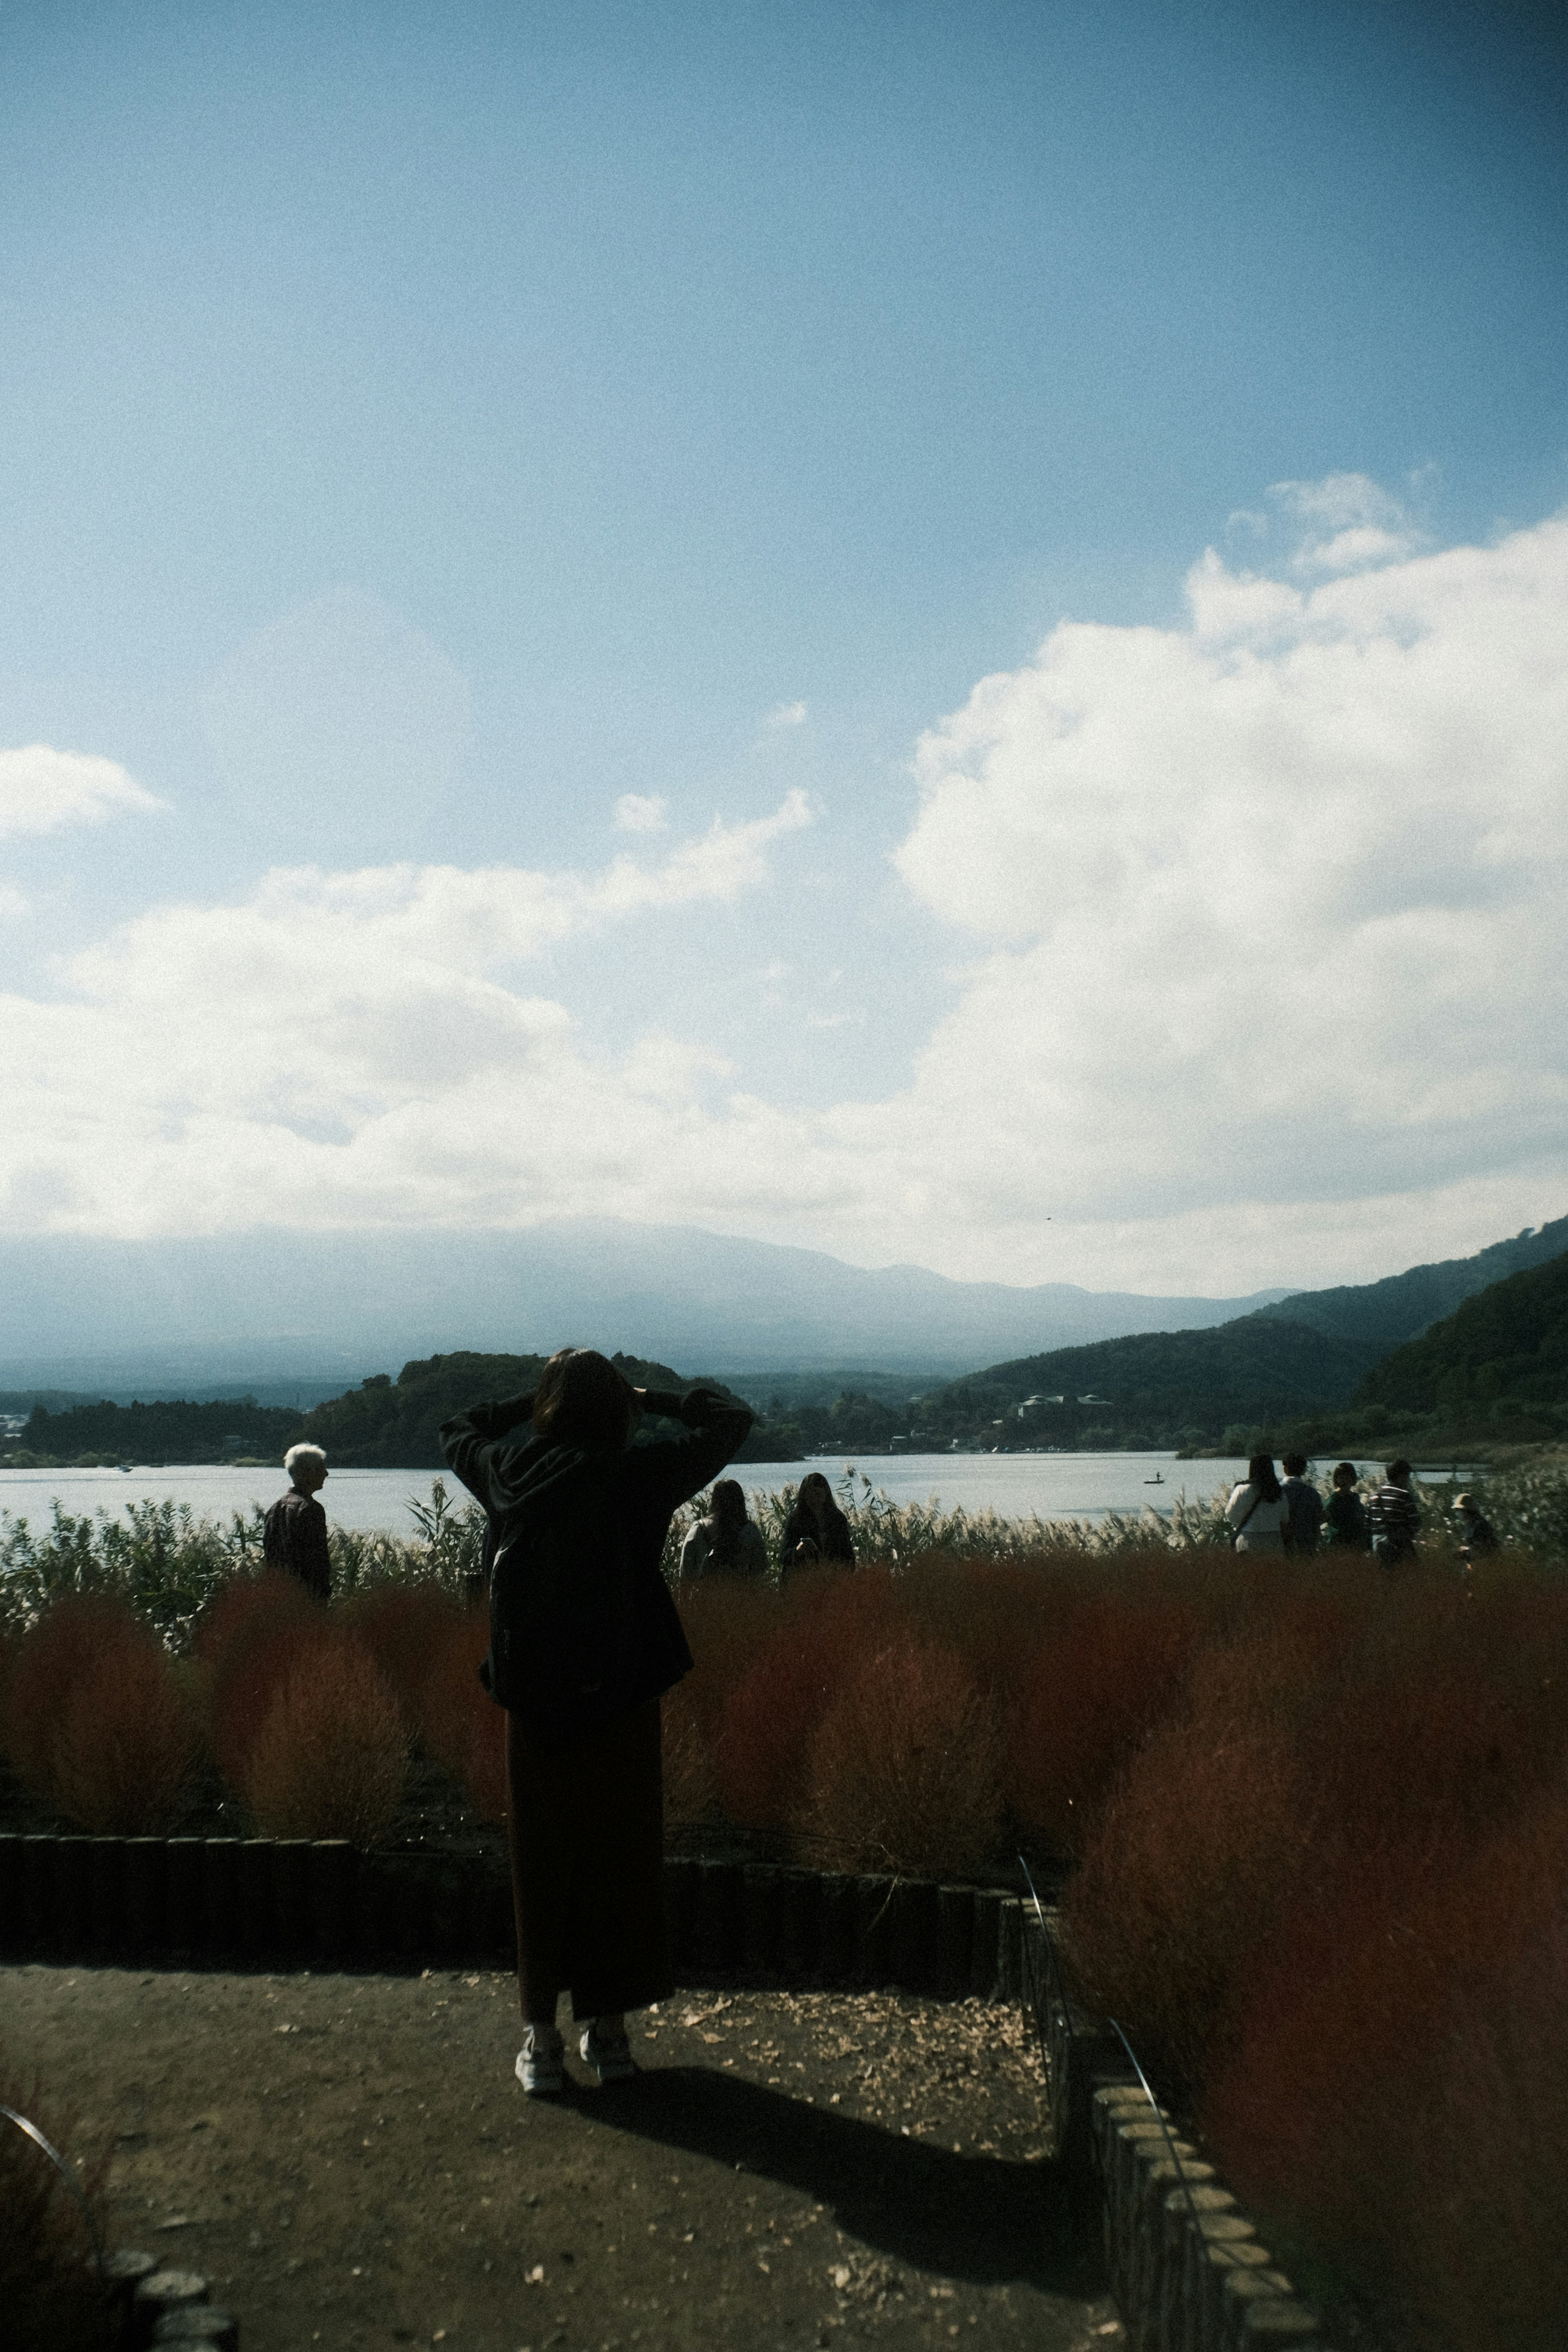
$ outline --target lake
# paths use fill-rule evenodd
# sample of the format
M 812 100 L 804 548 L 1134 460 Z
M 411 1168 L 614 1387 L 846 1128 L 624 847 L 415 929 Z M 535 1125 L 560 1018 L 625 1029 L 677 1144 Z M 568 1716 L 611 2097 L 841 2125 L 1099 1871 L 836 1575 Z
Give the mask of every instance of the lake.
M 868 1458 L 863 1466 L 873 1486 L 900 1503 L 938 1498 L 942 1506 L 975 1512 L 992 1507 L 1006 1517 L 1095 1518 L 1113 1510 L 1137 1511 L 1146 1505 L 1167 1509 L 1181 1493 L 1196 1501 L 1230 1486 L 1246 1474 L 1245 1461 L 1209 1459 L 1179 1463 L 1171 1453 L 1062 1454 L 932 1454 Z M 36 1534 L 47 1526 L 55 1498 L 71 1515 L 120 1510 L 128 1500 L 172 1497 L 218 1521 L 273 1501 L 287 1485 L 280 1470 L 196 1465 L 135 1469 L 0 1469 L 0 1510 L 28 1518 Z M 427 1500 L 434 1472 L 344 1468 L 331 1472 L 322 1497 L 330 1517 L 353 1529 L 414 1534 L 408 1499 Z M 735 1472 L 749 1492 L 775 1491 L 816 1467 L 837 1485 L 847 1465 L 837 1458 L 818 1457 L 808 1463 L 738 1465 Z M 1363 1473 L 1382 1466 L 1358 1463 Z

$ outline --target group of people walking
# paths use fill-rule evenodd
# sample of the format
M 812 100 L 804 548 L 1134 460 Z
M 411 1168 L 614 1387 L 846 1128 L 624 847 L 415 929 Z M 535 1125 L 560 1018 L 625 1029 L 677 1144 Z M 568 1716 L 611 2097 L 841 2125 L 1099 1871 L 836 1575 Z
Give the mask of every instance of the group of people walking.
M 1355 1464 L 1342 1460 L 1335 1467 L 1326 1502 L 1307 1475 L 1307 1459 L 1300 1452 L 1282 1455 L 1283 1481 L 1276 1475 L 1272 1456 L 1262 1454 L 1250 1458 L 1247 1480 L 1235 1485 L 1225 1509 L 1237 1551 L 1315 1553 L 1322 1547 L 1372 1554 L 1385 1567 L 1413 1557 L 1422 1523 L 1411 1464 L 1402 1457 L 1387 1464 L 1382 1482 L 1364 1501 Z M 1455 1516 L 1465 1561 L 1497 1548 L 1496 1533 L 1468 1493 L 1456 1499 Z

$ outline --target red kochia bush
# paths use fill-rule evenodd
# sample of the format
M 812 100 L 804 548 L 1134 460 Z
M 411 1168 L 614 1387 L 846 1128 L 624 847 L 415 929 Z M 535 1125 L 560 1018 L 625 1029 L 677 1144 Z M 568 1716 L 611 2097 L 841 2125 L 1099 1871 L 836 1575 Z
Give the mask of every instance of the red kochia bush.
M 438 1654 L 463 1613 L 459 1602 L 433 1580 L 385 1581 L 356 1593 L 336 1614 L 339 1622 L 367 1647 L 395 1691 L 405 1727 L 412 1737 L 418 1729 L 426 1685 Z
M 784 1603 L 770 1585 L 747 1580 L 717 1578 L 679 1586 L 675 1599 L 695 1664 L 680 1686 L 704 1736 L 711 1740 L 731 1690 L 749 1671 L 763 1646 L 783 1620 Z
M 261 1834 L 287 1838 L 347 1838 L 361 1845 L 374 1844 L 388 1833 L 401 1806 L 408 1747 L 395 1695 L 365 1645 L 338 1631 L 299 1651 L 277 1684 L 265 1718 L 249 1746 L 244 1791 Z
M 1557 1792 L 1507 1824 L 1455 1872 L 1415 1857 L 1392 1872 L 1385 1859 L 1346 1869 L 1327 1902 L 1291 1907 L 1274 1958 L 1248 1993 L 1233 2060 L 1220 2072 L 1205 2104 L 1205 2123 L 1242 2193 L 1298 2231 L 1372 2294 L 1387 2298 L 1462 2352 L 1554 2352 L 1568 2337 L 1568 2242 L 1561 2221 L 1568 2191 L 1568 1800 Z
M 710 1743 L 716 1790 L 726 1813 L 738 1823 L 759 1828 L 781 1826 L 798 1802 L 810 1742 L 832 1694 L 839 1656 L 830 1631 L 797 1608 L 762 1646 L 751 1666 L 733 1683 L 723 1699 Z
M 41 1798 L 83 1827 L 100 1834 L 151 1834 L 166 1829 L 176 1815 L 195 1765 L 197 1745 L 195 1712 L 176 1668 L 151 1627 L 124 1602 L 103 1595 L 70 1595 L 51 1605 L 20 1643 L 8 1688 L 5 1743 L 20 1774 Z
M 458 1614 L 439 1646 L 421 1692 L 418 1736 L 426 1753 L 458 1780 L 482 1819 L 501 1821 L 506 1813 L 505 1712 L 492 1701 L 479 1679 L 479 1669 L 488 1653 L 489 1633 L 488 1611 L 480 1606 Z
M 957 1651 L 905 1638 L 858 1664 L 847 1674 L 817 1726 L 794 1824 L 803 1850 L 835 1868 L 881 1867 L 942 1875 L 972 1870 L 994 1845 L 1002 1812 L 994 1720 Z
M 1009 1804 L 1022 1825 L 1043 1833 L 1058 1853 L 1081 1853 L 1095 1810 L 1118 1769 L 1166 1711 L 1181 1682 L 1200 1633 L 1199 1614 L 1190 1601 L 1161 1596 L 1134 1600 L 1124 1591 L 1064 1601 L 1058 1624 L 1034 1646 L 1016 1673 L 1008 1717 L 1005 1781 Z
M 72 1689 L 49 1759 L 55 1800 L 63 1812 L 96 1835 L 142 1836 L 166 1832 L 175 1822 L 192 1780 L 200 1747 L 196 1709 L 177 1668 L 156 1637 L 139 1626 L 135 1637 L 100 1648 Z
M 301 1592 L 302 1608 L 279 1591 L 276 1607 L 256 1604 L 245 1612 L 215 1655 L 206 1682 L 213 1750 L 223 1779 L 243 1797 L 248 1785 L 251 1751 L 282 1685 L 297 1663 L 325 1637 L 327 1615 Z M 296 1585 L 293 1578 L 279 1578 L 278 1585 Z
M 1305 1795 L 1289 1737 L 1260 1725 L 1233 1727 L 1217 1742 L 1201 1720 L 1159 1726 L 1100 1811 L 1080 1871 L 1068 1886 L 1065 1912 L 1072 1961 L 1097 2005 L 1119 2019 L 1144 2056 L 1177 2088 L 1194 2084 L 1230 2030 L 1237 1996 L 1265 1949 L 1302 1849 Z
M 250 1637 L 259 1621 L 281 1619 L 304 1622 L 321 1614 L 321 1606 L 296 1577 L 279 1568 L 265 1568 L 258 1573 L 237 1573 L 220 1587 L 199 1614 L 193 1630 L 192 1651 L 199 1664 L 210 1676 L 217 1672 L 226 1653 L 241 1639 Z
M 73 1690 L 101 1651 L 120 1648 L 142 1628 L 142 1622 L 124 1601 L 91 1592 L 68 1595 L 50 1604 L 19 1642 L 5 1693 L 5 1715 L 0 1738 L 21 1778 L 42 1796 L 50 1794 L 50 1750 L 63 1723 Z

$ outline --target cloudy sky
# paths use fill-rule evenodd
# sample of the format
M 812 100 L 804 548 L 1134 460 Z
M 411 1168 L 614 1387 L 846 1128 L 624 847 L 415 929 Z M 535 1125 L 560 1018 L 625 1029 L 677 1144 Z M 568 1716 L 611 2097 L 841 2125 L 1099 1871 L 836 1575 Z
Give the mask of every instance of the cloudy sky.
M 516 1224 L 586 1213 L 691 1224 L 973 1276 L 1185 1292 L 1366 1278 L 1568 1210 L 1568 78 L 1563 37 L 1530 10 L 1396 4 L 724 5 L 19 5 L 0 18 L 0 1229 L 146 1235 L 283 1226 Z

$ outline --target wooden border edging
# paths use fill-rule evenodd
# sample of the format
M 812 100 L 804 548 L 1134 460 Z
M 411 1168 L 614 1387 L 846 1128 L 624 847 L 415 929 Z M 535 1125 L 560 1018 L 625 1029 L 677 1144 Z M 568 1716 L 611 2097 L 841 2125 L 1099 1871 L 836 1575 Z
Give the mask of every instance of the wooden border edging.
M 487 1856 L 359 1850 L 345 1842 L 0 1834 L 0 1957 L 9 1959 L 227 1959 L 243 1964 L 354 1966 L 388 1958 L 405 1963 L 513 1965 L 510 1881 L 504 1863 Z M 1024 1997 L 1025 1936 L 1019 1898 L 1003 1891 L 876 1874 L 826 1873 L 787 1866 L 672 1855 L 664 1862 L 664 1895 L 674 1965 L 682 1971 L 790 1984 L 892 1985 L 933 1998 L 1016 2001 Z
M 1260 2352 L 1263 2347 L 1291 2347 L 1291 2352 L 1328 2352 L 1318 2315 L 1303 2304 L 1215 2167 L 1163 2109 L 1153 2110 L 1113 2030 L 1079 2010 L 1056 1979 L 1040 1927 L 1030 1910 L 1023 1964 L 1023 1999 L 1035 2013 L 1046 2055 L 1054 2151 L 1074 2183 L 1100 2207 L 1112 2294 L 1125 2324 L 1131 2352 Z

